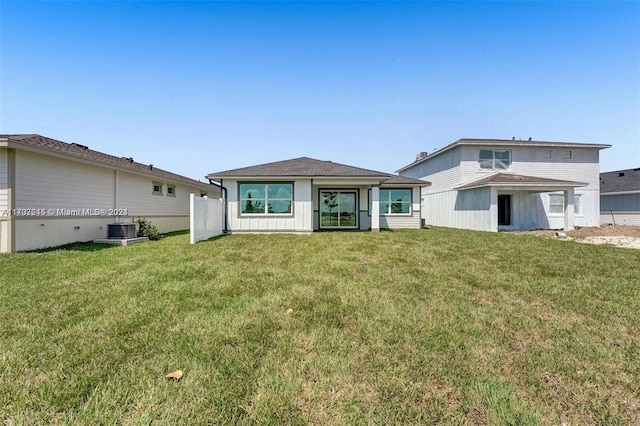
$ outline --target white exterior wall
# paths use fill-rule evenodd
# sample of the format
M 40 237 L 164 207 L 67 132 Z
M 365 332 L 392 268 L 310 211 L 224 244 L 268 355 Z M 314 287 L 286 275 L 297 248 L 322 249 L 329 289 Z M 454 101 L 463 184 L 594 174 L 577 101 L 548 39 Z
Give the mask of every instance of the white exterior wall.
M 572 159 L 563 158 L 567 150 L 559 149 L 551 149 L 551 158 L 546 158 L 548 149 L 538 147 L 516 146 L 512 147 L 496 146 L 475 146 L 463 145 L 454 149 L 462 151 L 461 158 L 461 172 L 459 184 L 464 184 L 484 177 L 497 172 L 511 173 L 529 176 L 570 181 L 584 182 L 588 184 L 587 190 L 595 189 L 599 191 L 599 151 L 595 149 L 572 149 Z M 490 170 L 480 169 L 478 162 L 480 149 L 497 150 L 501 151 L 512 150 L 512 163 L 509 170 Z
M 7 150 L 3 148 L 0 148 L 0 253 L 8 252 L 9 242 L 8 240 L 9 236 L 9 228 L 8 213 L 7 211 L 9 203 L 8 196 L 8 157 Z
M 213 187 L 205 189 L 173 182 L 163 182 L 163 196 L 152 195 L 154 178 L 64 159 L 20 150 L 15 150 L 15 209 L 42 210 L 47 213 L 28 216 L 13 215 L 15 238 L 14 251 L 32 250 L 77 242 L 89 241 L 107 236 L 107 224 L 116 222 L 131 222 L 140 217 L 146 217 L 161 232 L 189 229 L 189 193 L 193 192 L 200 196 L 200 191 L 207 191 L 214 196 L 219 196 L 219 190 Z M 98 215 L 90 216 L 82 212 L 91 209 L 128 209 L 128 215 L 119 217 Z M 168 183 L 176 187 L 176 197 L 166 196 L 166 187 Z
M 292 212 L 292 216 L 280 215 L 271 217 L 265 216 L 241 216 L 240 211 L 239 192 L 238 181 L 234 180 L 224 180 L 223 185 L 227 188 L 228 200 L 228 217 L 229 229 L 232 233 L 245 232 L 253 233 L 272 232 L 309 233 L 313 231 L 313 216 L 312 195 L 311 190 L 312 186 L 310 178 L 305 180 L 296 180 L 293 185 L 294 190 Z M 267 182 L 275 182 L 272 178 Z
M 491 191 L 488 187 L 470 191 L 456 191 L 452 190 L 441 192 L 423 194 L 424 200 L 422 208 L 423 216 L 427 225 L 431 225 L 487 231 L 491 231 Z
M 631 193 L 629 194 L 623 194 L 601 195 L 601 201 L 600 224 L 606 224 L 629 225 L 640 226 L 640 193 Z
M 411 215 L 380 215 L 380 228 L 399 229 L 421 229 L 421 192 L 419 187 L 412 188 L 412 196 Z
M 7 150 L 0 148 L 0 220 L 2 220 L 2 212 L 8 208 L 8 190 L 7 192 L 8 184 L 8 159 Z

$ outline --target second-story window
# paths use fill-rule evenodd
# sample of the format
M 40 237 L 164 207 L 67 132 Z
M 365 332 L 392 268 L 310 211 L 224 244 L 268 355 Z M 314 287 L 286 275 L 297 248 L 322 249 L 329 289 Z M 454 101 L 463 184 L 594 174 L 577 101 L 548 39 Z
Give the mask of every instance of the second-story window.
M 511 151 L 509 150 L 500 151 L 496 150 L 480 150 L 478 164 L 481 169 L 509 169 L 511 162 Z

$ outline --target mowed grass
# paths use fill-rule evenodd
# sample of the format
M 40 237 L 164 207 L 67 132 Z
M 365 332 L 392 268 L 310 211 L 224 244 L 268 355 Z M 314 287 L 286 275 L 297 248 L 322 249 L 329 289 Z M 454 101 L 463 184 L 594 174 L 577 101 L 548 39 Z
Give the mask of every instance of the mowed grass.
M 6 424 L 353 424 L 640 424 L 640 251 L 551 240 L 528 235 L 483 233 L 448 229 L 370 233 L 316 233 L 312 235 L 232 235 L 189 246 L 187 233 L 171 235 L 157 242 L 121 247 L 82 246 L 75 249 L 0 256 L 0 419 Z M 164 374 L 181 369 L 185 375 L 179 383 L 164 378 Z

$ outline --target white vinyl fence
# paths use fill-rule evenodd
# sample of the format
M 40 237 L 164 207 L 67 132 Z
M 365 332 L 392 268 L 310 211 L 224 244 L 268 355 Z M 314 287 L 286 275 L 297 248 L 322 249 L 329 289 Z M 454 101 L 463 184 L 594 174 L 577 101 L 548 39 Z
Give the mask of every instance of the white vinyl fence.
M 190 240 L 191 244 L 223 234 L 223 223 L 224 219 L 222 199 L 210 199 L 206 197 L 196 196 L 193 192 L 190 196 Z

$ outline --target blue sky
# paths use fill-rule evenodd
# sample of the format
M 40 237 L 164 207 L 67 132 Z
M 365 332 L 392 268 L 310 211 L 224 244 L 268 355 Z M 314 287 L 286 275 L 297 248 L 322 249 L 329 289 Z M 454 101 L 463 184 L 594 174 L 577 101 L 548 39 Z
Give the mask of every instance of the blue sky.
M 411 162 L 419 151 L 432 151 L 460 138 L 509 138 L 613 144 L 601 153 L 601 171 L 640 167 L 640 2 L 134 2 L 39 2 L 1 1 L 0 6 L 0 133 L 36 133 L 146 163 L 197 179 L 211 172 L 304 156 L 391 172 Z

